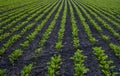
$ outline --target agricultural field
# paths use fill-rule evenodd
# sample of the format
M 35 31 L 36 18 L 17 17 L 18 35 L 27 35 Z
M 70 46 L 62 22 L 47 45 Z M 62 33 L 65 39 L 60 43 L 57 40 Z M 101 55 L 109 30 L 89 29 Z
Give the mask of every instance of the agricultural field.
M 120 76 L 120 4 L 120 0 L 63 0 L 0 0 L 0 76 Z

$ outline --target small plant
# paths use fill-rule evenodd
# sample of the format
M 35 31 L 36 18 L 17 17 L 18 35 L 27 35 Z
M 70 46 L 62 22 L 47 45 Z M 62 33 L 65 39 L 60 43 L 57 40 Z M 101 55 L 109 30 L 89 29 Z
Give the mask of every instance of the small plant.
M 73 43 L 74 41 L 74 45 L 73 46 L 77 49 L 79 47 L 80 43 L 78 38 L 74 38 Z
M 60 49 L 63 48 L 62 42 L 60 42 L 56 43 L 56 46 L 55 46 L 58 51 L 62 50 Z
M 29 41 L 26 41 L 22 44 L 20 45 L 24 48 L 25 48 L 29 46 Z
M 104 35 L 102 36 L 105 42 L 109 41 L 110 39 L 108 36 Z
M 48 66 L 49 64 L 48 68 L 48 72 L 46 76 L 57 76 L 59 73 L 58 69 L 59 71 L 60 67 L 61 63 L 62 64 L 61 56 L 59 54 L 58 56 L 56 55 L 52 57 L 50 62 L 48 62 Z
M 6 76 L 5 70 L 1 69 L 0 70 L 0 76 Z
M 29 64 L 29 65 L 24 67 L 23 71 L 21 72 L 21 76 L 30 76 L 30 74 L 33 68 L 33 64 Z
M 42 48 L 40 48 L 35 51 L 36 54 L 40 54 L 42 52 Z
M 75 65 L 75 72 L 74 76 L 84 76 L 89 70 L 89 69 L 85 67 L 84 63 L 86 58 L 88 58 L 86 56 L 82 55 L 82 51 L 78 49 L 74 54 L 74 56 L 70 58 L 73 60 L 74 60 L 74 65 L 75 63 L 74 67 Z
M 22 50 L 18 49 L 14 51 L 9 57 L 10 62 L 13 64 L 15 60 L 17 60 L 21 55 L 22 57 L 22 52 L 23 54 Z
M 120 46 L 118 46 L 112 43 L 109 44 L 109 45 L 111 49 L 112 49 L 116 56 L 118 56 L 120 59 Z

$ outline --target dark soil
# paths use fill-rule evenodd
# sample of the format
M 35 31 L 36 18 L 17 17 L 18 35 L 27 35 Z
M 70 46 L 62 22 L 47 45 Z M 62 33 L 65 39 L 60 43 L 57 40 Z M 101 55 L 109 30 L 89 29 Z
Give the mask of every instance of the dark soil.
M 44 26 L 43 28 L 36 37 L 30 44 L 28 48 L 25 49 L 20 46 L 25 40 L 26 42 L 26 37 L 30 34 L 36 30 L 34 29 L 38 27 L 37 26 L 41 24 L 42 20 L 44 20 L 49 13 L 54 7 L 54 6 L 51 8 L 49 12 L 42 17 L 42 19 L 37 22 L 36 25 L 25 33 L 20 40 L 19 40 L 11 47 L 1 56 L 0 57 L 0 69 L 6 69 L 6 72 L 8 76 L 20 76 L 21 72 L 22 71 L 24 66 L 30 64 L 30 63 L 34 63 L 34 66 L 32 71 L 31 76 L 45 76 L 48 71 L 48 65 L 47 63 L 52 59 L 50 58 L 56 54 L 59 55 L 61 55 L 62 60 L 62 64 L 60 69 L 59 72 L 60 74 L 57 76 L 74 76 L 74 63 L 72 59 L 71 58 L 74 54 L 77 49 L 75 49 L 73 45 L 72 28 L 71 18 L 70 11 L 70 7 L 68 3 L 67 8 L 67 16 L 66 20 L 64 36 L 63 40 L 63 44 L 64 46 L 61 51 L 59 51 L 55 49 L 55 45 L 58 39 L 58 33 L 61 27 L 61 23 L 64 9 L 65 3 L 64 4 L 61 11 L 54 28 L 47 41 L 44 48 L 41 53 L 36 59 L 35 56 L 35 50 L 37 50 L 40 46 L 40 44 L 39 43 L 42 38 L 43 35 L 48 28 L 50 24 L 53 20 L 55 16 L 58 11 L 58 9 L 55 10 L 48 21 Z M 120 76 L 120 61 L 119 59 L 113 52 L 109 47 L 109 44 L 112 43 L 119 45 L 120 45 L 119 41 L 106 29 L 104 27 L 86 8 L 86 6 L 80 4 L 92 18 L 102 29 L 103 30 L 103 34 L 109 36 L 111 39 L 107 42 L 104 41 L 100 35 L 87 18 L 87 17 L 81 9 L 76 5 L 82 14 L 86 21 L 86 22 L 89 26 L 93 36 L 94 37 L 99 41 L 94 44 L 93 44 L 90 42 L 83 26 L 81 23 L 80 19 L 75 8 L 71 2 L 73 8 L 75 19 L 77 23 L 76 23 L 79 30 L 78 35 L 80 42 L 80 44 L 79 49 L 83 50 L 83 55 L 87 56 L 86 60 L 85 61 L 85 66 L 90 69 L 89 70 L 86 75 L 87 76 L 104 76 L 99 65 L 99 61 L 98 61 L 96 56 L 95 56 L 92 48 L 97 46 L 100 47 L 105 50 L 105 54 L 108 55 L 108 60 L 112 60 L 114 63 L 112 64 L 116 66 L 116 68 L 111 71 L 117 71 L 119 74 L 116 76 Z M 11 64 L 9 60 L 9 56 L 14 50 L 19 49 L 19 48 L 23 50 L 23 55 L 17 60 L 16 60 L 14 65 Z M 35 18 L 37 18 L 37 15 L 33 20 L 28 23 L 19 30 L 14 33 L 9 37 L 1 42 L 0 44 L 0 48 L 2 48 L 3 44 L 7 42 L 13 35 L 18 34 L 19 34 L 22 29 L 29 25 L 29 24 L 34 22 Z M 100 15 L 95 12 L 98 16 L 109 24 L 110 24 L 107 20 L 103 19 Z M 39 16 L 44 13 L 43 12 L 44 10 L 38 15 Z M 114 29 L 119 31 L 118 29 L 112 26 Z M 61 3 L 60 3 L 57 8 L 59 8 Z M 20 22 L 20 23 L 24 21 L 25 19 L 21 21 Z M 90 10 L 94 11 L 91 9 L 90 9 Z

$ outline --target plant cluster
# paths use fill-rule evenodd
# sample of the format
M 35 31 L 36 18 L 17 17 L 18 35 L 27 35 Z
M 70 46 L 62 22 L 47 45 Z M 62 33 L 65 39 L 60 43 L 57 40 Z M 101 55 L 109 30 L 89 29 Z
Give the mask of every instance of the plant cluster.
M 19 35 L 13 35 L 15 36 L 11 36 L 13 37 L 11 38 L 5 43 L 3 45 L 2 49 L 0 49 L 0 54 L 1 56 L 4 52 L 5 54 L 5 51 L 13 45 L 15 45 L 13 44 L 21 38 L 21 36 Z
M 0 69 L 0 76 L 6 76 L 6 70 L 2 69 Z
M 31 73 L 33 68 L 33 64 L 29 64 L 28 66 L 25 66 L 21 73 L 21 76 L 30 76 L 30 72 Z
M 23 50 L 18 49 L 16 50 L 9 55 L 9 59 L 12 64 L 14 64 L 14 61 L 18 59 L 20 57 L 21 57 L 23 52 L 21 51 Z
M 80 45 L 80 43 L 78 35 L 79 30 L 76 24 L 74 13 L 72 6 L 69 1 L 68 1 L 70 8 L 71 19 L 72 25 L 72 31 L 73 39 L 74 47 L 77 49 Z
M 62 63 L 61 56 L 60 55 L 56 55 L 52 57 L 50 62 L 48 62 L 48 72 L 46 76 L 55 76 L 59 75 L 59 70 Z
M 74 64 L 75 70 L 74 76 L 84 76 L 89 70 L 89 69 L 85 67 L 84 63 L 86 58 L 88 57 L 86 55 L 85 57 L 82 53 L 82 50 L 77 49 L 77 51 L 75 52 L 73 57 L 70 58 L 74 61 L 75 66 Z
M 115 54 L 116 56 L 120 58 L 120 46 L 116 45 L 112 43 L 109 44 L 109 45 L 112 50 Z
M 113 65 L 113 61 L 112 60 L 108 60 L 108 56 L 106 55 L 104 49 L 103 51 L 101 47 L 93 47 L 94 53 L 97 57 L 98 61 L 100 62 L 99 66 L 101 67 L 102 71 L 103 72 L 105 76 L 116 76 L 117 72 L 112 72 L 112 70 L 116 67 L 114 66 Z

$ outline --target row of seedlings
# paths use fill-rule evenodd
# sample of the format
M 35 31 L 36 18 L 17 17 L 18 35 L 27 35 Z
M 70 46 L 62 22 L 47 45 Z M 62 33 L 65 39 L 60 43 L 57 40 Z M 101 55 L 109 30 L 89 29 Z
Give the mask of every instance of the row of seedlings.
M 0 55 L 2 55 L 12 46 L 19 40 L 20 40 L 25 33 L 29 30 L 33 28 L 32 27 L 36 24 L 34 23 L 32 23 L 27 26 L 22 30 L 21 31 L 19 34 L 15 35 L 12 36 L 9 40 L 5 42 L 0 50 Z
M 9 59 L 12 64 L 14 64 L 14 61 L 16 60 L 21 56 L 22 56 L 23 51 L 20 49 L 17 49 L 11 53 Z M 27 29 L 23 30 L 23 33 L 22 30 L 20 34 L 23 35 L 24 35 L 25 32 L 29 30 L 30 29 L 25 28 Z M 13 57 L 15 57 L 14 54 L 17 54 L 18 50 L 19 50 L 19 54 L 21 54 L 16 56 L 18 57 L 15 58 Z M 31 25 L 34 26 L 36 24 L 34 23 Z M 31 30 L 31 28 L 33 27 L 29 26 Z M 38 30 L 39 30 L 39 28 L 35 29 Z M 10 58 L 14 58 L 15 59 L 12 59 Z M 24 47 L 26 45 L 25 43 Z M 38 27 L 40 27 L 39 25 Z M 55 4 L 56 4 L 56 3 L 55 2 Z M 29 38 L 29 35 L 28 36 Z M 33 39 L 32 38 L 32 40 L 33 40 Z M 29 45 L 29 44 L 28 43 L 28 45 Z M 16 51 L 17 51 L 17 52 L 16 53 Z
M 34 18 L 41 12 L 50 6 L 52 4 L 50 4 L 45 7 L 39 10 L 35 13 L 33 14 L 32 13 L 36 10 L 34 10 L 29 14 L 32 14 L 31 16 L 27 18 L 24 22 L 21 23 L 17 26 L 16 26 L 9 31 L 8 33 L 4 33 L 4 34 L 0 36 L 0 42 L 11 35 L 15 32 L 20 29 L 28 23 Z M 38 19 L 39 15 L 38 17 L 35 19 Z M 40 20 L 40 19 L 39 18 L 39 20 Z
M 114 53 L 119 59 L 120 57 L 120 46 L 116 45 L 117 44 L 110 43 L 109 46 Z
M 46 76 L 55 76 L 59 74 L 59 72 L 58 71 L 62 62 L 61 63 L 61 58 L 59 54 L 58 56 L 56 55 L 52 57 L 51 56 L 51 60 L 52 61 L 48 62 L 48 67 L 49 65 L 48 70 L 48 74 L 47 72 Z M 53 13 L 57 8 L 61 1 L 59 1 L 59 2 L 53 9 L 51 13 L 50 11 L 50 13 L 47 17 L 47 21 Z M 58 15 L 56 13 L 56 16 L 58 16 L 63 5 L 63 1 L 60 8 L 59 7 L 59 11 L 58 13 L 57 11 Z M 30 69 L 29 74 L 30 76 L 30 72 L 31 71 L 33 66 L 32 65 L 31 70 Z M 25 76 L 26 74 L 25 72 L 24 75 L 22 74 L 21 76 Z M 45 21 L 44 25 L 46 23 Z M 42 23 L 41 22 L 41 24 L 42 24 Z M 52 25 L 52 24 L 51 23 L 51 25 Z
M 117 21 L 119 24 L 120 20 L 119 19 L 114 16 L 115 15 L 110 14 L 110 12 L 106 12 L 105 10 L 100 9 L 100 8 L 93 5 L 90 5 L 96 9 L 96 10 L 100 11 L 100 12 L 113 20 Z
M 13 62 L 18 59 L 22 54 L 23 53 L 21 49 L 18 49 L 16 50 L 12 53 L 9 55 L 9 59 L 11 63 L 15 63 Z M 28 66 L 25 66 L 21 73 L 21 76 L 30 76 L 31 70 L 32 72 L 33 64 L 29 64 Z M 32 27 L 30 25 L 29 27 L 23 30 L 23 32 L 22 30 L 20 34 L 22 35 L 28 30 L 30 30 L 28 29 Z M 3 76 L 4 70 L 2 73 L 2 76 Z M 13 38 L 12 40 L 14 40 Z M 33 24 L 34 26 L 34 23 Z M 10 41 L 11 41 L 11 40 L 10 39 Z
M 32 6 L 32 7 L 28 8 L 28 10 L 24 10 L 24 12 L 17 14 L 9 18 L 9 20 L 7 19 L 7 21 L 9 21 L 10 20 L 10 22 L 6 22 L 5 20 L 3 23 L 6 23 L 4 25 L 6 24 L 6 26 L 2 27 L 0 31 L 0 34 L 4 33 L 4 31 L 5 31 L 9 29 L 16 24 L 27 17 L 32 15 L 30 15 L 41 9 L 43 7 L 39 5 L 39 6 L 35 6 L 35 7 Z M 29 12 L 28 14 L 27 12 Z M 40 7 L 38 8 L 38 7 Z M 37 9 L 36 8 L 37 8 Z M 11 23 L 10 23 L 11 22 Z M 9 24 L 8 23 L 9 23 Z M 8 24 L 8 25 L 7 25 Z
M 100 63 L 99 65 L 101 69 L 103 74 L 106 76 L 116 76 L 117 72 L 113 72 L 113 69 L 116 67 L 114 66 L 113 65 L 113 61 L 112 60 L 108 60 L 108 55 L 105 54 L 105 50 L 102 49 L 102 47 L 93 47 L 94 53 L 95 54 L 97 58 Z
M 43 34 L 42 39 L 41 38 L 39 45 L 40 43 L 40 48 L 37 49 L 36 52 L 38 55 L 44 48 L 44 46 L 48 39 L 53 30 L 57 20 L 59 16 L 60 12 L 62 9 L 64 1 L 62 1 L 62 3 L 59 8 L 54 18 L 47 29 L 45 33 Z M 53 11 L 58 8 L 56 7 Z
M 103 14 L 99 11 L 93 7 L 91 6 L 86 5 L 86 6 L 95 12 L 100 16 L 110 23 L 111 24 L 117 28 L 120 29 L 119 22 L 118 23 L 114 21 L 113 22 L 114 18 L 113 20 L 107 16 Z
M 71 56 L 71 58 L 74 62 L 74 69 L 75 71 L 74 76 L 83 76 L 90 70 L 84 65 L 85 61 L 85 58 L 86 60 L 87 56 L 85 56 L 82 54 L 82 50 L 79 49 L 80 43 L 78 36 L 78 33 L 79 29 L 77 27 L 74 15 L 74 13 L 71 3 L 68 1 L 70 8 L 71 19 L 72 25 L 72 30 L 73 38 L 74 48 L 76 48 L 77 49 L 72 58 Z
M 30 14 L 28 12 L 35 10 L 33 9 L 38 10 L 41 6 L 42 8 L 42 6 L 37 4 L 36 6 L 34 5 L 28 6 L 30 7 L 24 8 L 22 9 L 17 11 L 17 13 L 13 14 L 15 13 L 9 14 L 8 15 L 8 16 L 2 18 L 3 20 L 0 24 L 0 25 L 3 29 L 3 25 L 5 27 L 4 25 L 6 25 L 10 23 L 11 21 L 11 23 L 15 21 L 14 20 L 20 17 L 26 13 Z M 7 19 L 4 19 L 5 18 Z M 39 8 L 38 8 L 38 7 L 39 7 Z M 36 9 L 36 8 L 37 8 L 37 9 Z
M 86 16 L 90 22 L 93 26 L 98 32 L 102 37 L 104 40 L 104 41 L 108 42 L 106 41 L 109 41 L 110 38 L 107 36 L 103 34 L 103 30 L 102 29 L 94 20 L 93 18 L 92 20 L 92 18 L 83 7 L 82 7 L 75 1 L 74 1 L 83 12 Z M 75 4 L 74 5 L 76 9 L 78 9 Z M 91 13 L 92 13 L 92 12 L 91 11 Z
M 6 12 L 12 10 L 16 10 L 16 8 L 21 8 L 25 6 L 27 6 L 33 3 L 37 2 L 37 0 L 35 1 L 36 0 L 32 1 L 27 1 L 29 0 L 25 1 L 26 0 L 22 1 L 21 2 L 23 3 L 17 2 L 15 3 L 11 2 L 14 4 L 9 4 L 4 6 L 4 8 L 0 8 L 0 12 L 3 13 L 1 12 Z M 7 0 L 6 4 L 8 2 Z
M 35 30 L 35 31 L 30 34 L 26 37 L 26 41 L 25 41 L 20 45 L 24 48 L 27 48 L 29 46 L 30 42 L 32 42 L 42 29 L 46 23 L 50 18 L 51 16 L 57 8 L 60 3 L 60 0 L 59 3 L 56 4 L 58 5 L 54 6 L 55 4 L 57 3 L 55 3 L 46 10 L 45 10 L 43 15 L 42 13 L 38 18 L 34 19 L 37 21 L 40 21 L 37 19 L 41 19 L 44 15 L 45 13 L 46 15 L 53 6 L 55 7 L 53 9 L 48 15 L 49 16 L 45 16 L 47 17 L 42 21 L 43 22 L 39 25 L 38 26 Z
M 89 39 L 92 44 L 96 43 L 97 41 L 93 36 L 89 26 L 86 22 L 86 21 L 79 9 L 75 8 L 75 10 L 76 10 L 82 24 Z M 75 6 L 75 5 L 74 4 L 74 6 Z
M 97 20 L 102 24 L 102 26 L 104 26 L 108 31 L 111 32 L 117 39 L 120 39 L 120 35 L 119 35 L 120 34 L 115 31 L 112 27 L 100 18 L 96 13 L 91 11 L 91 12 L 89 12 L 92 15 L 93 15 L 93 16 Z M 86 7 L 83 5 L 83 7 L 85 7 L 87 11 L 87 10 L 90 11 L 90 9 L 88 7 Z M 82 5 L 82 4 L 81 4 Z M 92 13 L 91 13 L 92 12 Z
M 27 9 L 30 9 L 28 8 L 32 6 L 33 7 L 40 5 L 39 4 L 39 3 L 34 3 L 32 4 L 31 4 L 22 8 L 21 8 L 14 10 L 13 10 L 10 12 L 2 13 L 4 14 L 0 15 L 0 22 L 15 15 L 23 12 Z M 41 3 L 43 2 L 39 2 Z M 42 6 L 43 6 L 43 5 L 42 4 Z
M 59 52 L 63 47 L 63 43 L 62 43 L 65 30 L 66 21 L 67 13 L 67 1 L 65 0 L 65 5 L 63 14 L 61 23 L 61 27 L 58 33 L 58 41 L 55 46 L 55 47 Z

